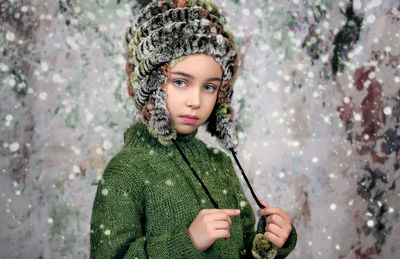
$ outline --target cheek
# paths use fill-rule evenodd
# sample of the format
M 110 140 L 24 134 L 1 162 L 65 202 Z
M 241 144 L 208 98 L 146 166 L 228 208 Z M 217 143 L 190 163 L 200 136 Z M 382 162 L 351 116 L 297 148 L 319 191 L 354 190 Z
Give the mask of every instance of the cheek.
M 211 113 L 215 105 L 217 97 L 216 93 L 215 95 L 211 96 L 208 99 L 207 97 L 206 104 L 208 113 Z
M 170 113 L 174 113 L 174 111 L 178 105 L 178 99 L 179 99 L 176 93 L 174 88 L 169 85 L 166 89 L 166 104 L 167 108 Z

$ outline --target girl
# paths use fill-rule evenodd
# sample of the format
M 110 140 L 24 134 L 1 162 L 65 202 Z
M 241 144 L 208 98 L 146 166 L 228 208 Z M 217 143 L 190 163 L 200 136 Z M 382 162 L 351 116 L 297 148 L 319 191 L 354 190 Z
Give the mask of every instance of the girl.
M 139 14 L 135 22 L 126 33 L 128 55 L 126 71 L 129 76 L 128 91 L 139 111 L 140 120 L 124 132 L 124 148 L 110 160 L 99 183 L 94 202 L 91 221 L 91 258 L 284 258 L 294 249 L 297 238 L 295 229 L 291 222 L 291 217 L 281 208 L 268 206 L 265 201 L 260 202 L 249 187 L 261 210 L 256 232 L 254 231 L 255 219 L 254 213 L 242 189 L 229 156 L 223 152 L 209 147 L 196 137 L 198 127 L 204 124 L 208 132 L 217 138 L 224 147 L 230 150 L 237 161 L 233 147 L 237 147 L 237 137 L 233 123 L 233 111 L 231 106 L 232 86 L 237 76 L 238 54 L 232 35 L 225 25 L 225 20 L 216 6 L 207 0 L 162 0 L 149 3 Z

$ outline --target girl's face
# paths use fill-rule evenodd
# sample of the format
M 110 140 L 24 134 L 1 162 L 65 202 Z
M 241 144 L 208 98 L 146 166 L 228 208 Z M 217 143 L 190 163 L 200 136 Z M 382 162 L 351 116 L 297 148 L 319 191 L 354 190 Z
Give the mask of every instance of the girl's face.
M 218 90 L 222 81 L 222 70 L 218 62 L 212 56 L 205 54 L 189 56 L 172 67 L 170 76 L 167 81 L 166 90 L 167 95 L 166 100 L 169 113 L 169 118 L 176 131 L 181 134 L 189 134 L 206 122 L 214 107 L 216 101 Z

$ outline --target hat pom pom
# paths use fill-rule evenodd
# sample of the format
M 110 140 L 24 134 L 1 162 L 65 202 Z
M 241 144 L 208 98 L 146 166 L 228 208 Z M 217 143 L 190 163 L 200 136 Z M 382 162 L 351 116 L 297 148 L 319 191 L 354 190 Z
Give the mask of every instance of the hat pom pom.
M 259 233 L 254 237 L 253 242 L 252 253 L 254 258 L 261 259 L 269 259 L 274 258 L 277 254 L 277 248 L 274 244 L 270 244 L 269 240 L 263 234 Z

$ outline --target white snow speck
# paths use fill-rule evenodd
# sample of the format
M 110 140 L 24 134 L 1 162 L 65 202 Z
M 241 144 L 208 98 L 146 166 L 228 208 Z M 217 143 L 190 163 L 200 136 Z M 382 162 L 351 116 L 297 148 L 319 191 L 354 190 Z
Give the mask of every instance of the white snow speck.
M 74 146 L 71 146 L 71 149 L 74 151 L 75 155 L 79 155 L 81 152 L 79 149 Z
M 367 224 L 369 227 L 373 227 L 374 225 L 374 221 L 373 220 L 369 220 L 368 219 Z
M 39 94 L 39 98 L 42 100 L 46 100 L 47 98 L 47 93 L 46 92 L 42 92 Z
M 104 188 L 106 189 L 103 189 L 101 193 L 105 196 L 109 193 L 108 189 Z
M 7 72 L 8 70 L 8 66 L 6 64 L 2 63 L 0 63 L 0 68 L 3 72 Z
M 7 31 L 6 35 L 6 39 L 9 41 L 13 41 L 15 38 L 15 36 L 13 32 Z
M 165 184 L 169 186 L 173 185 L 173 182 L 169 179 L 165 181 Z
M 92 121 L 94 117 L 92 113 L 88 112 L 86 115 L 86 119 L 88 123 L 89 122 Z
M 57 73 L 53 75 L 52 80 L 57 83 L 64 83 L 65 81 L 65 79 L 61 77 L 58 73 Z
M 375 22 L 376 18 L 374 14 L 370 14 L 372 15 L 368 15 L 367 19 L 366 19 L 368 23 L 372 23 L 371 24 Z
M 108 236 L 109 234 L 110 236 L 110 230 L 108 229 L 104 231 L 104 234 Z
M 360 10 L 362 6 L 361 1 L 359 0 L 354 0 L 353 4 L 353 8 L 356 10 Z
M 240 201 L 240 207 L 242 207 L 242 208 L 246 206 L 246 201 Z
M 48 66 L 46 62 L 42 62 L 41 64 L 41 68 L 43 72 L 49 71 L 48 70 Z
M 48 223 L 51 224 L 53 224 L 53 220 L 50 216 L 48 219 Z
M 261 17 L 262 15 L 262 10 L 259 8 L 257 8 L 254 13 L 257 17 Z
M 330 206 L 331 211 L 332 210 L 336 210 L 336 204 L 334 203 L 333 202 Z
M 18 150 L 20 146 L 19 147 L 19 143 L 15 142 L 11 144 L 10 144 L 9 148 L 11 152 L 14 152 Z
M 387 115 L 391 115 L 392 114 L 392 110 L 391 107 L 385 107 L 384 110 L 384 114 Z
M 369 3 L 366 8 L 367 10 L 372 8 L 379 7 L 381 5 L 382 1 L 383 0 L 371 0 L 373 1 L 369 1 Z
M 358 113 L 354 113 L 354 119 L 357 121 L 361 121 L 361 115 Z
M 226 195 L 227 194 L 227 190 L 225 189 L 224 188 L 222 192 L 224 192 L 222 193 Z
M 297 63 L 297 69 L 301 71 L 303 68 L 304 67 L 303 64 L 299 63 L 298 65 Z
M 96 16 L 91 12 L 87 12 L 87 16 L 90 20 L 94 21 L 92 20 L 95 20 Z
M 112 143 L 109 141 L 105 140 L 103 143 L 103 148 L 106 150 L 110 149 L 112 147 Z
M 98 132 L 104 130 L 104 127 L 100 125 L 98 126 L 96 126 L 94 130 L 96 132 Z M 63 104 L 66 105 L 68 104 Z
M 80 169 L 79 166 L 75 165 L 73 167 L 73 171 L 76 173 L 80 173 Z

